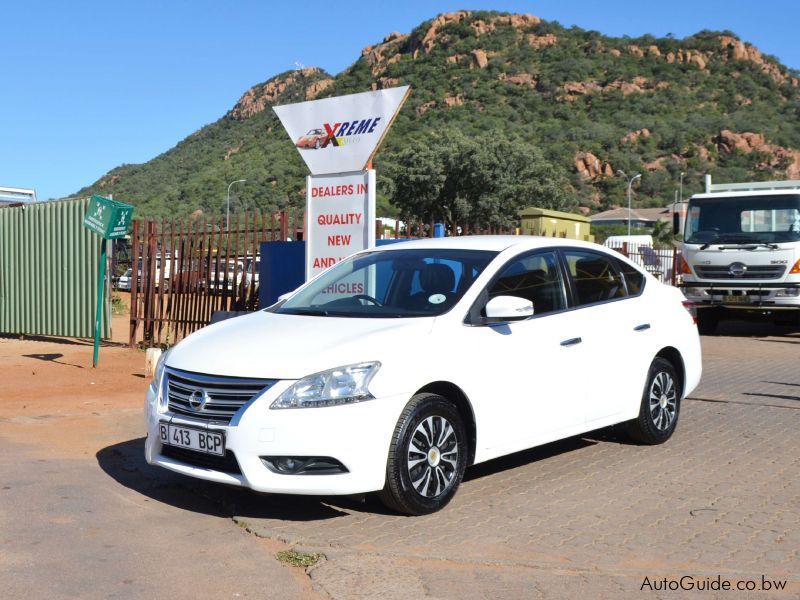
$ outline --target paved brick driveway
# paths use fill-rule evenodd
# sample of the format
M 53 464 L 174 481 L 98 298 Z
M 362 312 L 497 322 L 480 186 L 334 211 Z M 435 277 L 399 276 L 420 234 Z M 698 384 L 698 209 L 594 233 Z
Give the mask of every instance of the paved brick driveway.
M 474 467 L 452 504 L 442 513 L 416 519 L 385 514 L 377 503 L 285 497 L 264 498 L 205 485 L 202 490 L 233 506 L 236 521 L 257 535 L 276 538 L 327 554 L 330 559 L 310 574 L 319 588 L 335 597 L 495 597 L 640 596 L 643 579 L 716 576 L 735 580 L 769 578 L 790 580 L 790 597 L 800 596 L 800 481 L 800 371 L 800 335 L 741 327 L 728 330 L 724 336 L 703 339 L 706 373 L 701 386 L 684 405 L 678 432 L 668 444 L 656 447 L 635 446 L 608 429 Z

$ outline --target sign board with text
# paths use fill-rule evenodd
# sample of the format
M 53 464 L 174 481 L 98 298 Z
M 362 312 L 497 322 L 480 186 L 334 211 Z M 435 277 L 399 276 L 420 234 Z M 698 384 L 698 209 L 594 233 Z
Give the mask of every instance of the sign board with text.
M 409 85 L 380 90 L 272 107 L 312 174 L 316 175 L 360 171 L 366 168 L 410 91 Z
M 375 246 L 375 170 L 329 175 L 308 176 L 306 184 L 307 207 L 306 220 L 307 225 L 306 276 L 307 280 L 354 253 Z
M 126 236 L 132 221 L 133 206 L 97 195 L 93 195 L 84 217 L 84 227 L 106 239 L 118 239 Z

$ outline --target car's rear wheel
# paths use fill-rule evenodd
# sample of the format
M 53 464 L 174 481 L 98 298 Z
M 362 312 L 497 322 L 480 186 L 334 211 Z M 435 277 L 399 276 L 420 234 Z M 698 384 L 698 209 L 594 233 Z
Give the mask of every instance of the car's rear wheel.
M 628 424 L 629 433 L 635 440 L 645 444 L 655 445 L 667 441 L 673 433 L 677 424 L 680 410 L 681 390 L 680 383 L 674 366 L 668 360 L 658 357 L 651 364 L 643 393 L 639 416 Z
M 455 406 L 443 397 L 435 394 L 424 393 L 413 396 L 400 416 L 393 435 L 387 462 L 386 484 L 378 496 L 388 508 L 407 514 L 418 515 L 433 513 L 444 507 L 454 496 L 463 477 L 467 460 L 466 430 L 461 416 Z

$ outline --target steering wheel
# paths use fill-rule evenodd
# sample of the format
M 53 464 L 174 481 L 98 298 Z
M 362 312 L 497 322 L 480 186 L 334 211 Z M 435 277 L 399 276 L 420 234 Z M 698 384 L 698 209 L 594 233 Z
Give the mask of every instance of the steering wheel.
M 379 301 L 373 297 L 366 294 L 357 294 L 351 297 L 355 299 L 364 300 L 373 304 L 377 306 L 383 306 L 383 304 Z

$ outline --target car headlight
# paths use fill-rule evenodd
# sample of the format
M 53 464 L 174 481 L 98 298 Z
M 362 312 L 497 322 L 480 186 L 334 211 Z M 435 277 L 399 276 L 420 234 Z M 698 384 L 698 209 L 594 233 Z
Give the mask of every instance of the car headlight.
M 296 382 L 279 396 L 271 405 L 270 409 L 304 408 L 333 406 L 358 402 L 375 399 L 368 389 L 368 385 L 381 365 L 376 361 L 345 366 L 310 375 Z
M 151 383 L 156 398 L 160 401 L 160 391 L 162 386 L 163 378 L 166 366 L 166 360 L 172 349 L 162 352 L 162 353 L 157 362 L 153 379 Z

